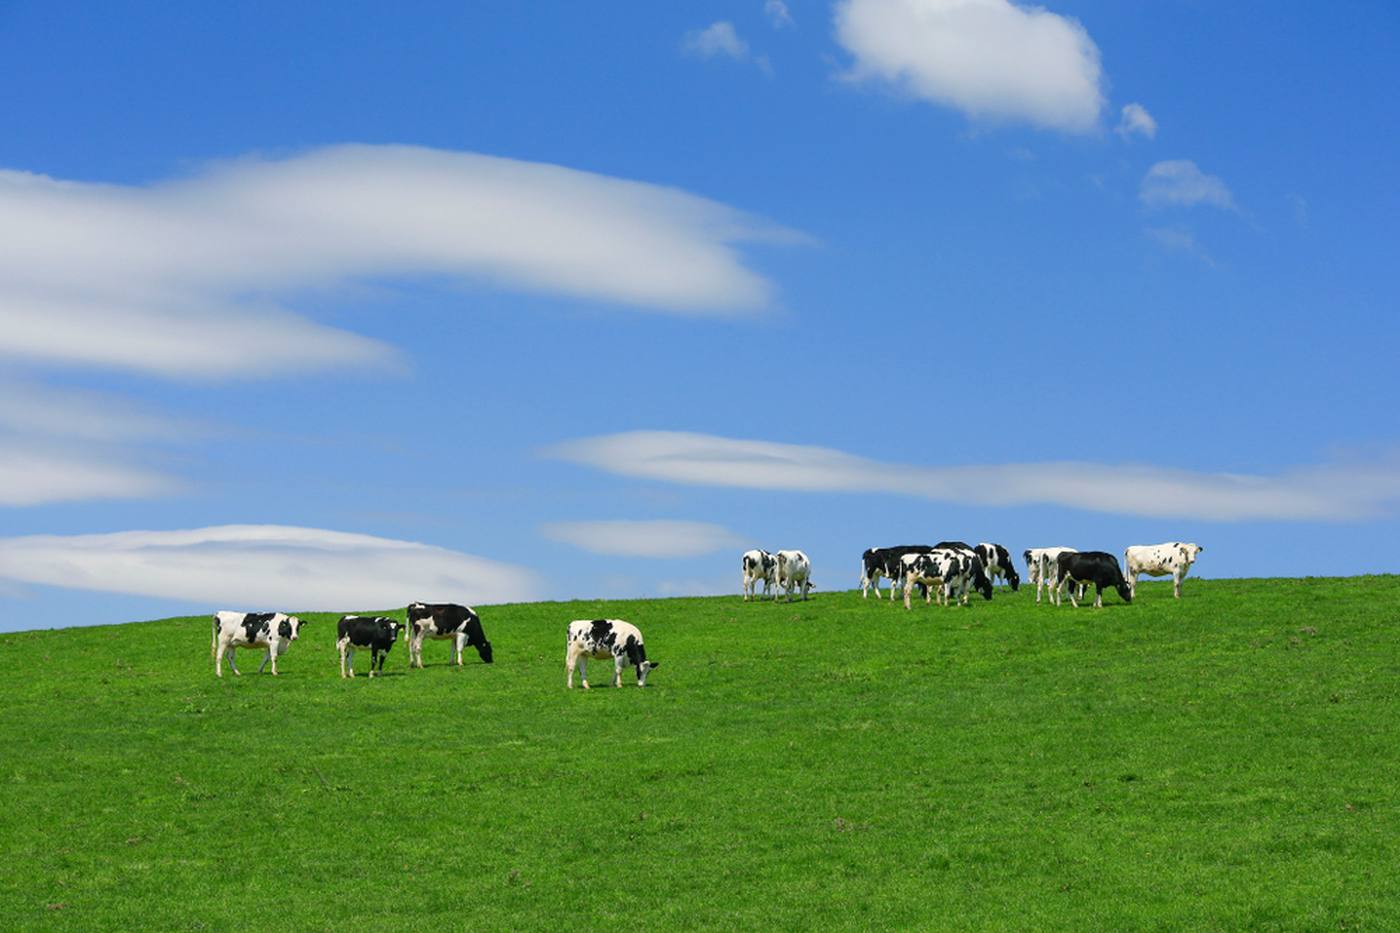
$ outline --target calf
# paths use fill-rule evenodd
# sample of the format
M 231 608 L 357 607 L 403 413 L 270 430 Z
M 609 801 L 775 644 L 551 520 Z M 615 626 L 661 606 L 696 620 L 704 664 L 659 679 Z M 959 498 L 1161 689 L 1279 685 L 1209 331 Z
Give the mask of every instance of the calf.
M 622 670 L 629 665 L 635 667 L 638 687 L 644 687 L 650 671 L 659 666 L 659 662 L 647 659 L 642 634 L 635 626 L 623 620 L 611 619 L 577 620 L 569 623 L 566 647 L 566 686 L 572 690 L 574 670 L 578 668 L 584 689 L 590 689 L 586 674 L 586 662 L 587 658 L 602 659 L 612 658 L 615 664 L 614 687 L 621 687 Z
M 781 550 L 776 553 L 776 587 L 783 590 L 787 600 L 791 601 L 793 589 L 800 589 L 804 602 L 811 587 L 811 565 L 806 555 L 801 550 Z
M 925 603 L 930 601 L 929 588 L 936 588 L 939 604 L 950 605 L 955 597 L 966 606 L 970 590 L 975 590 L 988 600 L 992 599 L 992 585 L 982 566 L 980 557 L 975 554 L 949 548 L 936 548 L 928 553 L 906 555 L 900 560 L 904 582 L 904 602 L 906 609 L 911 608 L 910 598 L 916 584 L 925 586 Z
M 492 645 L 486 638 L 478 615 L 470 608 L 454 604 L 428 604 L 417 602 L 407 606 L 409 662 L 411 667 L 423 668 L 422 643 L 425 638 L 453 641 L 452 663 L 461 667 L 463 648 L 467 646 L 475 647 L 482 661 L 488 664 L 493 662 Z
M 1065 588 L 1093 583 L 1096 593 L 1095 608 L 1102 608 L 1102 589 L 1110 586 L 1116 589 L 1125 603 L 1131 603 L 1132 595 L 1116 558 L 1107 552 L 1091 551 L 1061 553 L 1057 559 L 1057 574 L 1058 584 L 1054 592 L 1056 606 L 1062 603 L 1061 593 Z M 1070 594 L 1073 607 L 1079 604 L 1072 588 Z
M 211 652 L 216 662 L 216 676 L 222 677 L 222 665 L 226 657 L 233 674 L 242 676 L 235 663 L 235 648 L 240 647 L 261 647 L 267 650 L 258 670 L 260 674 L 270 660 L 273 676 L 278 675 L 277 660 L 299 636 L 299 629 L 303 622 L 296 617 L 277 612 L 261 613 L 248 613 L 220 611 L 213 615 L 213 634 Z
M 370 678 L 374 676 L 377 668 L 381 674 L 383 665 L 403 626 L 401 622 L 385 617 L 366 617 L 354 615 L 346 615 L 339 619 L 337 645 L 340 657 L 340 670 L 342 678 L 355 676 L 353 669 L 353 654 L 356 647 L 369 649 L 371 653 Z
M 1134 596 L 1138 574 L 1145 573 L 1154 577 L 1171 575 L 1173 579 L 1175 599 L 1181 598 L 1181 583 L 1203 547 L 1193 543 L 1172 542 L 1151 546 L 1131 546 L 1124 552 L 1124 562 L 1129 588 Z
M 902 578 L 901 560 L 905 555 L 913 553 L 926 553 L 932 550 L 931 546 L 919 545 L 917 546 L 899 546 L 867 549 L 862 555 L 862 573 L 860 581 L 864 598 L 868 598 L 869 589 L 874 588 L 877 598 L 881 598 L 877 584 L 882 576 L 891 580 L 890 600 L 895 600 L 899 582 Z
M 744 601 L 748 601 L 753 597 L 756 583 L 762 580 L 764 597 L 770 595 L 776 572 L 776 559 L 766 551 L 755 548 L 744 553 L 742 557 L 742 584 Z
M 1020 579 L 1007 548 L 999 544 L 983 542 L 973 548 L 982 561 L 988 577 L 994 581 L 1005 578 L 1013 592 L 1019 589 Z
M 1076 549 L 1066 547 L 1029 548 L 1022 553 L 1028 569 L 1028 579 L 1036 585 L 1036 603 L 1041 602 L 1042 585 L 1051 589 L 1051 601 L 1054 601 L 1053 592 L 1058 586 L 1056 575 L 1058 570 L 1057 557 L 1063 553 L 1077 553 Z M 1082 587 L 1079 594 L 1082 599 L 1083 593 Z

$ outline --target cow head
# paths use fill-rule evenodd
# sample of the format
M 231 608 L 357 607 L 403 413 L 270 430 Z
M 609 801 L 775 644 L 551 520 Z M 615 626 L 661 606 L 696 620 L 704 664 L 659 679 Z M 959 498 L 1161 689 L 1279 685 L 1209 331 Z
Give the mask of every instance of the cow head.
M 282 615 L 280 619 L 275 619 L 274 622 L 277 626 L 278 630 L 278 634 L 281 638 L 293 641 L 298 640 L 300 627 L 305 623 L 297 617 L 289 615 Z
M 973 588 L 982 595 L 985 600 L 991 600 L 993 596 L 993 589 L 991 580 L 985 572 L 980 558 L 972 557 L 971 578 Z
M 387 633 L 389 645 L 392 646 L 396 641 L 399 635 L 406 627 L 404 624 L 393 620 L 391 620 L 384 624 Z
M 1205 548 L 1193 543 L 1184 543 L 1179 545 L 1183 558 L 1187 564 L 1194 563 L 1198 554 Z
M 1120 582 L 1115 584 L 1115 588 L 1122 599 L 1126 603 L 1132 603 L 1132 595 L 1131 590 L 1126 582 Z
M 476 648 L 483 663 L 493 663 L 493 653 L 491 644 L 486 638 L 479 618 L 473 611 L 463 627 L 467 637 L 467 645 Z
M 651 670 L 659 666 L 659 661 L 644 660 L 637 665 L 637 681 L 639 686 L 644 686 L 648 675 Z

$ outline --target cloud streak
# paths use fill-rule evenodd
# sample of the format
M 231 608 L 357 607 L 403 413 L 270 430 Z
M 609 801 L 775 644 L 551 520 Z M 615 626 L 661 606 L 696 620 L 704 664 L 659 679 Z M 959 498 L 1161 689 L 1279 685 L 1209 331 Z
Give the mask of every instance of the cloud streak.
M 157 597 L 228 608 L 343 611 L 396 607 L 416 599 L 476 603 L 521 600 L 538 595 L 534 575 L 522 568 L 428 545 L 366 535 L 278 525 L 230 525 L 178 531 L 139 531 L 73 536 L 38 535 L 0 539 L 0 580 Z
M 744 544 L 744 540 L 723 527 L 715 524 L 691 521 L 657 520 L 607 520 L 601 521 L 558 522 L 544 525 L 540 532 L 546 537 L 596 554 L 653 558 L 680 558 L 698 556 Z
M 1155 163 L 1147 172 L 1140 185 L 1139 199 L 1150 207 L 1188 207 L 1202 204 L 1228 210 L 1235 209 L 1234 198 L 1222 178 L 1204 173 L 1192 160 L 1168 160 Z
M 681 432 L 639 431 L 585 438 L 556 445 L 545 452 L 547 456 L 624 476 L 686 484 L 765 490 L 899 495 L 960 504 L 988 506 L 1051 505 L 1113 514 L 1220 521 L 1345 521 L 1371 519 L 1400 503 L 1400 460 L 1305 467 L 1270 475 L 1201 472 L 1146 465 L 1117 465 L 1067 461 L 959 466 L 922 466 L 880 462 L 833 449 Z
M 975 119 L 1022 122 L 1071 133 L 1088 133 L 1097 129 L 1104 100 L 1099 50 L 1079 22 L 1038 7 L 1024 7 L 1006 0 L 841 0 L 835 7 L 835 38 L 855 59 L 848 76 L 854 80 L 885 82 L 917 98 L 959 110 Z
M 1140 103 L 1130 103 L 1122 107 L 1120 121 L 1115 131 L 1126 139 L 1134 135 L 1140 135 L 1149 139 L 1154 139 L 1157 131 L 1157 123 L 1150 113 Z
M 600 301 L 671 313 L 730 314 L 761 309 L 771 302 L 771 283 L 746 265 L 739 247 L 754 242 L 793 242 L 795 235 L 725 205 L 676 189 L 539 163 L 417 147 L 344 145 L 281 159 L 248 158 L 215 165 L 191 177 L 140 187 L 68 181 L 17 171 L 0 171 L 0 358 L 140 371 L 178 378 L 268 377 L 338 364 L 392 363 L 393 351 L 376 341 L 310 320 L 284 304 L 288 293 L 370 280 L 437 278 Z

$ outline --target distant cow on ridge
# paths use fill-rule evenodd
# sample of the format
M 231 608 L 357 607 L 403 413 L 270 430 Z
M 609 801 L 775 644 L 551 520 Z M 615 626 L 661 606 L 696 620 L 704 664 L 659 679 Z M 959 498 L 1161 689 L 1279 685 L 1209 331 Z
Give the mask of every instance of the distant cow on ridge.
M 461 667 L 463 648 L 468 646 L 476 648 L 482 661 L 488 664 L 493 662 L 492 645 L 486 638 L 478 615 L 470 608 L 455 604 L 428 604 L 417 602 L 407 606 L 409 663 L 423 669 L 422 643 L 425 638 L 453 641 L 452 663 Z
M 273 675 L 278 675 L 277 660 L 299 636 L 299 629 L 304 623 L 296 617 L 277 612 L 249 613 L 218 611 L 213 616 L 213 635 L 211 652 L 216 661 L 216 676 L 222 677 L 222 664 L 226 658 L 235 675 L 241 675 L 235 664 L 235 651 L 237 647 L 263 647 L 267 651 L 259 668 L 259 674 L 270 661 Z
M 1182 582 L 1203 547 L 1193 543 L 1172 542 L 1151 546 L 1130 546 L 1124 553 L 1124 564 L 1130 590 L 1135 595 L 1137 576 L 1143 572 L 1151 576 L 1172 576 L 1174 586 L 1174 597 L 1180 600 Z

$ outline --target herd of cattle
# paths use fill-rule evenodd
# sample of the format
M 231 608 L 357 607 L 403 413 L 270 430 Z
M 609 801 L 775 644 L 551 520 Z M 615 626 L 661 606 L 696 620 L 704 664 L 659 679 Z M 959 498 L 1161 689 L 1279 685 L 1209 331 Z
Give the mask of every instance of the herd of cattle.
M 922 588 L 926 603 L 936 598 L 941 605 L 967 604 L 973 591 L 991 600 L 994 581 L 1005 580 L 1014 592 L 1021 582 L 1009 551 L 1001 544 L 950 541 L 932 545 L 871 548 L 863 552 L 860 585 L 865 599 L 872 588 L 880 599 L 879 580 L 889 578 L 891 601 L 902 582 L 905 608 L 910 608 L 913 589 Z M 1125 602 L 1131 602 L 1139 574 L 1173 577 L 1175 597 L 1181 598 L 1181 582 L 1203 548 L 1193 543 L 1175 543 L 1129 547 L 1124 554 L 1127 576 L 1113 555 L 1100 551 L 1081 552 L 1065 547 L 1027 549 L 1023 554 L 1029 580 L 1035 584 L 1038 603 L 1044 589 L 1058 606 L 1066 589 L 1075 607 L 1090 585 L 1095 586 L 1095 607 L 1101 607 L 1103 589 L 1113 587 Z M 460 668 L 465 647 L 475 648 L 484 664 L 493 662 L 493 652 L 476 611 L 461 605 L 414 602 L 406 608 L 407 624 L 382 616 L 344 615 L 336 625 L 341 677 L 354 677 L 353 658 L 355 649 L 370 651 L 369 677 L 382 672 L 387 655 L 403 631 L 407 631 L 409 667 L 423 668 L 422 645 L 425 639 L 452 641 L 451 662 Z M 641 630 L 626 621 L 615 619 L 575 620 L 568 625 L 566 648 L 566 686 L 572 688 L 576 668 L 587 690 L 586 659 L 614 660 L 613 685 L 620 687 L 623 669 L 633 666 L 639 687 L 659 662 L 647 658 Z M 299 636 L 305 621 L 281 612 L 249 613 L 221 611 L 214 614 L 211 652 L 219 678 L 226 660 L 236 676 L 235 650 L 240 647 L 266 650 L 259 672 L 270 664 L 275 676 L 278 659 Z M 800 550 L 763 551 L 755 548 L 742 554 L 743 600 L 754 599 L 759 582 L 765 595 L 777 600 L 780 589 L 789 601 L 796 590 L 805 600 L 812 585 L 810 559 Z
M 902 584 L 905 608 L 910 608 L 912 591 L 919 586 L 927 603 L 936 598 L 940 604 L 968 603 L 970 593 L 976 592 L 990 601 L 994 582 L 1004 579 L 1015 592 L 1021 581 L 1007 547 L 986 542 L 973 546 L 960 541 L 945 541 L 935 545 L 899 546 L 867 549 L 862 556 L 861 589 L 867 599 L 872 588 L 879 599 L 879 581 L 884 578 L 891 580 L 890 599 L 895 599 L 897 590 Z M 1115 556 L 1103 551 L 1081 552 L 1069 547 L 1032 548 L 1022 552 L 1029 579 L 1036 587 L 1036 602 L 1040 602 L 1044 590 L 1053 604 L 1060 605 L 1066 589 L 1075 607 L 1091 584 L 1095 589 L 1095 607 L 1101 607 L 1103 589 L 1114 588 L 1125 602 L 1131 602 L 1139 575 L 1172 576 L 1175 598 L 1180 598 L 1182 581 L 1203 548 L 1193 543 L 1171 542 L 1158 545 L 1131 545 L 1124 554 L 1127 575 Z M 763 584 L 763 594 L 777 600 L 780 589 L 790 602 L 794 588 L 806 599 L 811 577 L 811 563 L 801 551 L 780 551 L 773 553 L 754 548 L 741 556 L 743 600 L 754 598 L 758 583 Z
M 341 678 L 354 677 L 353 658 L 356 648 L 371 651 L 370 677 L 381 671 L 388 654 L 402 632 L 408 631 L 409 667 L 423 668 L 422 644 L 425 639 L 451 640 L 451 662 L 460 668 L 465 647 L 475 648 L 484 663 L 493 663 L 493 650 L 475 610 L 456 604 L 428 604 L 416 601 L 406 608 L 407 624 L 382 616 L 344 615 L 336 625 Z M 585 689 L 589 688 L 586 671 L 586 659 L 613 659 L 615 667 L 613 684 L 620 687 L 622 671 L 628 666 L 635 666 L 638 685 L 644 687 L 648 673 L 661 663 L 647 658 L 641 632 L 628 622 L 612 619 L 571 621 L 568 630 L 566 657 L 566 683 L 571 689 L 576 666 Z M 270 663 L 272 675 L 278 675 L 277 660 L 299 636 L 305 621 L 281 612 L 249 613 L 221 611 L 214 614 L 211 653 L 215 659 L 216 676 L 221 677 L 225 659 L 236 676 L 235 650 L 240 647 L 265 649 L 259 673 Z

